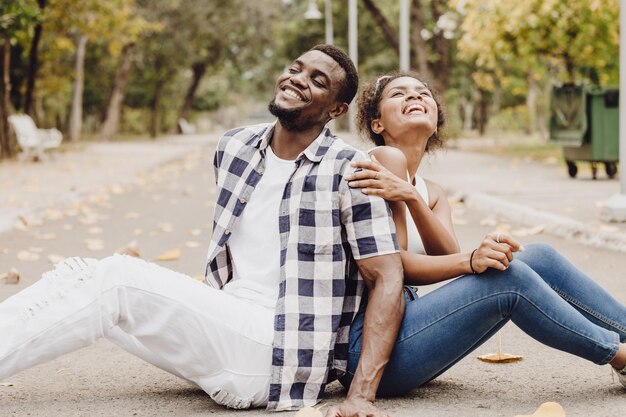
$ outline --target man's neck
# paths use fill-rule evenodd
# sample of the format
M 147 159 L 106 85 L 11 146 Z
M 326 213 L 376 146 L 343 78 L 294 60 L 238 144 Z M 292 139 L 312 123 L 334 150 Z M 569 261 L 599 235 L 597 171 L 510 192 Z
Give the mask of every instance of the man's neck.
M 288 130 L 281 125 L 280 121 L 277 121 L 275 125 L 271 142 L 272 150 L 277 157 L 287 160 L 295 160 L 301 152 L 305 150 L 320 134 L 325 126 L 316 125 L 304 130 L 295 131 L 293 130 Z

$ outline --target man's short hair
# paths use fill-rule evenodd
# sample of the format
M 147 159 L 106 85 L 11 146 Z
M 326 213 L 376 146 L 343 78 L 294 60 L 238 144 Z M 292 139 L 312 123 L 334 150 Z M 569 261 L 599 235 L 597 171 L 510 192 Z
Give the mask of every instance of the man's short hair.
M 311 50 L 317 50 L 329 56 L 338 64 L 342 67 L 346 74 L 340 85 L 341 87 L 337 95 L 338 99 L 348 104 L 352 101 L 356 94 L 358 89 L 358 74 L 353 62 L 345 52 L 336 46 L 328 44 L 320 44 L 311 48 Z

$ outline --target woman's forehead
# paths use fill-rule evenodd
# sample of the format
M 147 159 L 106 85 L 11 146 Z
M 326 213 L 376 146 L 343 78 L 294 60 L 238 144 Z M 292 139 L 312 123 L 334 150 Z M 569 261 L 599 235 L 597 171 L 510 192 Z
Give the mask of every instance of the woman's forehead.
M 385 90 L 388 90 L 394 88 L 400 88 L 404 89 L 415 88 L 424 88 L 428 89 L 427 85 L 421 81 L 415 78 L 408 76 L 404 76 L 393 79 L 386 85 Z

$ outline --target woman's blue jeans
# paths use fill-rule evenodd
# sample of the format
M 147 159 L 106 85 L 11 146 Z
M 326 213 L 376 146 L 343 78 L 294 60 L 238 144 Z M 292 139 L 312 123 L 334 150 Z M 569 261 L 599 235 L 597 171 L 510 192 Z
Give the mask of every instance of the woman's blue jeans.
M 484 274 L 463 276 L 419 298 L 413 291 L 406 293 L 406 310 L 395 346 L 379 387 L 378 395 L 398 395 L 424 384 L 442 373 L 486 341 L 510 320 L 530 336 L 544 344 L 589 360 L 597 364 L 606 364 L 614 358 L 619 348 L 620 341 L 626 341 L 626 307 L 616 300 L 611 295 L 552 248 L 544 244 L 530 244 L 524 252 L 519 253 L 506 271 L 487 270 Z M 364 312 L 364 304 L 351 327 L 349 344 L 348 373 L 340 381 L 347 387 L 350 383 L 360 357 Z

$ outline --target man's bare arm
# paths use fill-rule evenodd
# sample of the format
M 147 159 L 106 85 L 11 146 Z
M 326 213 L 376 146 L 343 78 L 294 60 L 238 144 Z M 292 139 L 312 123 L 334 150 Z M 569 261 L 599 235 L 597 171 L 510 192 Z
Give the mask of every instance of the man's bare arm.
M 346 399 L 343 403 L 328 410 L 327 417 L 350 417 L 359 415 L 388 416 L 384 412 L 377 410 L 372 404 L 385 367 L 388 362 L 395 343 L 404 312 L 405 304 L 403 293 L 403 270 L 399 254 L 379 256 L 357 261 L 359 268 L 368 288 L 368 303 L 365 314 L 360 359 Z

